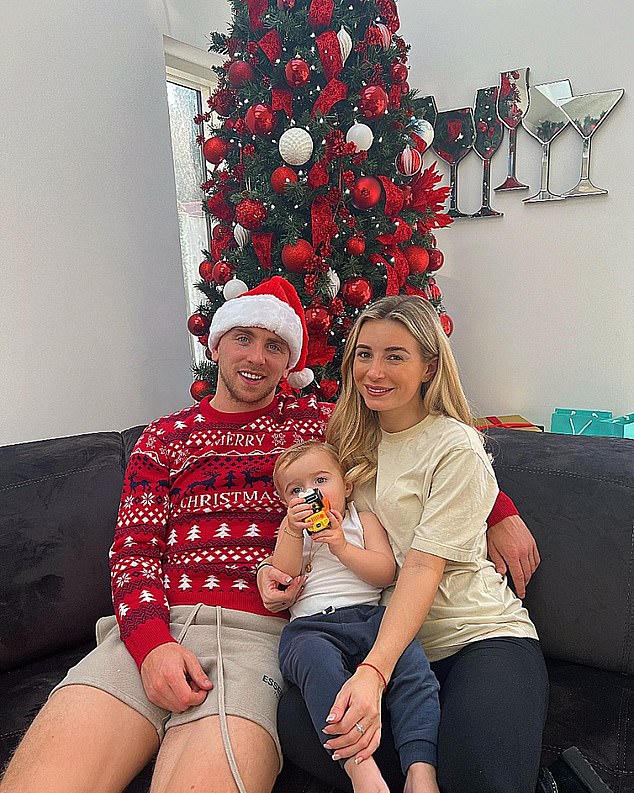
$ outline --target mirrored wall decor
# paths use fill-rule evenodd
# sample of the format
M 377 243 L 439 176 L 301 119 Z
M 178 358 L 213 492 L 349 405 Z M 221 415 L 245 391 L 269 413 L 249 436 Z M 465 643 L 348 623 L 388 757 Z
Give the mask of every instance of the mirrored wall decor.
M 606 194 L 608 190 L 594 186 L 590 179 L 591 141 L 596 131 L 624 94 L 624 88 L 607 91 L 580 95 L 561 101 L 560 107 L 576 130 L 583 137 L 583 145 L 581 169 L 581 176 L 578 184 L 564 195 L 564 198 Z
M 458 166 L 460 162 L 469 152 L 473 146 L 475 138 L 475 130 L 473 110 L 471 106 L 447 111 L 438 112 L 434 129 L 434 138 L 433 147 L 436 152 L 450 167 L 450 190 L 449 207 L 446 213 L 453 218 L 462 218 L 471 216 L 460 211 L 458 207 Z
M 568 118 L 560 108 L 560 103 L 572 97 L 572 87 L 568 79 L 531 86 L 529 90 L 530 101 L 528 110 L 522 119 L 522 124 L 528 133 L 538 140 L 542 146 L 541 173 L 541 182 L 539 191 L 534 195 L 524 200 L 524 203 L 533 203 L 551 200 L 563 200 L 563 196 L 551 192 L 549 188 L 550 147 L 553 140 L 566 126 L 569 122 Z
M 528 189 L 528 185 L 521 183 L 516 177 L 516 141 L 517 129 L 529 107 L 528 79 L 529 67 L 502 72 L 500 74 L 499 92 L 497 102 L 497 110 L 500 120 L 509 131 L 509 145 L 507 178 L 502 184 L 495 188 L 496 191 L 517 190 Z
M 483 161 L 482 198 L 482 204 L 479 210 L 471 216 L 472 218 L 495 217 L 500 217 L 504 214 L 491 208 L 490 203 L 490 173 L 491 159 L 500 146 L 503 136 L 503 127 L 497 115 L 496 104 L 499 90 L 498 85 L 486 88 L 479 89 L 476 93 L 474 112 L 475 134 L 474 149 Z

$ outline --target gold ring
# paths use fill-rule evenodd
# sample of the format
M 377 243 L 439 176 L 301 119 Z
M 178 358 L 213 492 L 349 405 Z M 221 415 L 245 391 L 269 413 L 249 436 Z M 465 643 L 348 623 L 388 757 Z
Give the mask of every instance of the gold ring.
M 361 734 L 364 734 L 365 730 L 365 729 L 361 723 L 360 722 L 356 722 L 354 726 Z

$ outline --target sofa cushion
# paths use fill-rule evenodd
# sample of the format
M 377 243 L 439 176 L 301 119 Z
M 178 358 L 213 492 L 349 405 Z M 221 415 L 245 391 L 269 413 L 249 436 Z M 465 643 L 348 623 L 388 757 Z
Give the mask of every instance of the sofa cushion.
M 0 580 L 0 604 L 3 616 L 0 626 L 0 669 L 9 669 L 25 662 L 90 640 L 94 634 L 94 623 L 98 617 L 112 612 L 109 582 L 108 557 L 122 485 L 124 460 L 121 435 L 113 432 L 93 434 L 0 447 L 0 556 L 5 573 Z
M 527 590 L 526 604 L 537 627 L 546 656 L 617 672 L 634 673 L 634 601 L 632 587 L 634 574 L 634 441 L 627 439 L 555 435 L 499 429 L 487 432 L 495 459 L 494 465 L 500 486 L 512 498 L 537 541 L 542 561 Z
M 631 738 L 631 726 L 634 722 L 634 679 L 629 676 L 576 664 L 547 660 L 550 685 L 550 699 L 548 715 L 543 738 L 543 760 L 546 765 L 552 763 L 560 753 L 572 745 L 577 746 L 614 793 L 634 793 L 634 742 Z

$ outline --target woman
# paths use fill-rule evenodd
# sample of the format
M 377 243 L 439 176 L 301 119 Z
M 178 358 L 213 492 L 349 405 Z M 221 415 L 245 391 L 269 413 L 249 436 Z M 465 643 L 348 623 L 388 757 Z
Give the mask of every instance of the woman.
M 353 496 L 358 508 L 374 511 L 387 529 L 400 571 L 375 644 L 333 702 L 326 746 L 334 751 L 334 759 L 353 756 L 362 762 L 378 747 L 381 735 L 381 695 L 403 648 L 418 634 L 441 686 L 441 721 L 438 746 L 438 780 L 442 793 L 534 793 L 537 779 L 548 688 L 545 666 L 535 631 L 526 610 L 486 556 L 486 519 L 498 491 L 495 477 L 466 402 L 451 349 L 432 306 L 420 297 L 395 296 L 382 299 L 361 313 L 347 340 L 342 367 L 342 392 L 327 431 L 355 485 Z M 282 741 L 293 759 L 332 781 L 332 775 L 301 759 L 308 751 L 296 698 L 284 698 L 279 716 Z

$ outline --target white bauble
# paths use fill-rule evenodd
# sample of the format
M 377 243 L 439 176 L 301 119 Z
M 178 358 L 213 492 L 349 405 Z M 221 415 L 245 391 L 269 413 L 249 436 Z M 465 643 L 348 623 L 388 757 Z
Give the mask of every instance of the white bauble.
M 422 153 L 431 146 L 434 139 L 434 128 L 431 123 L 424 119 L 414 118 L 413 117 L 405 130 L 414 138 L 417 148 Z M 422 145 L 418 143 L 422 140 Z
M 372 130 L 368 125 L 360 123 L 355 123 L 348 131 L 346 137 L 346 142 L 350 142 L 354 143 L 357 151 L 366 151 L 372 146 L 373 140 L 373 134 Z
M 334 270 L 330 269 L 326 272 L 326 278 L 328 282 L 328 295 L 331 300 L 338 294 L 340 287 L 340 278 Z
M 225 284 L 223 288 L 223 295 L 226 300 L 231 300 L 241 295 L 248 290 L 247 284 L 241 280 L 234 277 Z
M 342 26 L 337 34 L 341 52 L 342 62 L 344 65 L 352 50 L 353 46 L 352 39 L 346 29 Z
M 249 242 L 250 238 L 250 232 L 242 226 L 240 224 L 236 224 L 234 228 L 234 238 L 240 250 L 242 250 L 247 243 Z
M 292 166 L 300 166 L 305 164 L 311 158 L 313 151 L 313 141 L 309 132 L 302 128 L 294 127 L 286 130 L 281 136 L 278 144 L 280 155 L 286 163 Z

